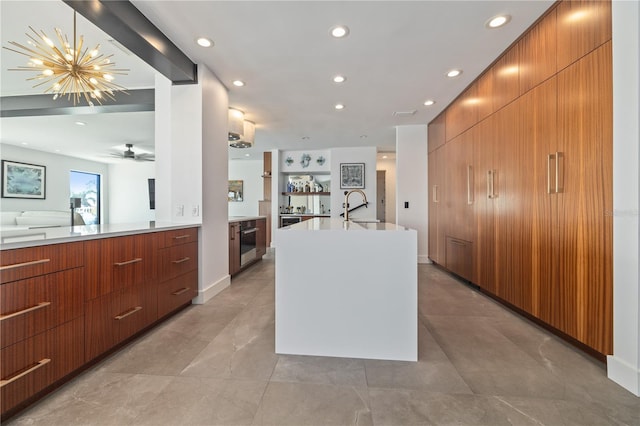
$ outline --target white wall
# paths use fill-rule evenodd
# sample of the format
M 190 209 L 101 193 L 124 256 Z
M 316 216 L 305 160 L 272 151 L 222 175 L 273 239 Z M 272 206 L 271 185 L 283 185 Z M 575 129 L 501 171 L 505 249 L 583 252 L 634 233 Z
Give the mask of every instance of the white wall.
M 640 175 L 639 171 L 640 159 L 640 66 L 640 32 L 638 26 L 640 19 L 640 7 L 638 2 L 612 1 L 613 32 L 613 173 L 614 271 L 613 306 L 614 338 L 614 350 L 607 363 L 608 377 L 640 397 L 640 275 L 638 260 L 640 253 Z
M 398 126 L 396 130 L 396 139 L 397 191 L 396 195 L 397 213 L 397 224 L 417 230 L 418 234 L 418 263 L 429 263 L 428 256 L 428 178 L 427 167 L 428 163 L 427 130 L 427 125 L 412 125 L 410 126 Z M 405 202 L 409 202 L 409 208 L 404 207 Z
M 396 203 L 396 158 L 390 159 L 378 159 L 377 164 L 377 170 L 381 170 L 385 171 L 385 214 L 386 222 L 391 223 L 396 223 L 396 212 L 398 207 Z
M 364 147 L 362 148 L 336 148 L 331 150 L 331 180 L 332 184 L 331 193 L 331 217 L 337 217 L 344 212 L 342 205 L 344 202 L 344 193 L 348 189 L 340 189 L 340 163 L 365 163 L 365 186 L 364 190 L 369 204 L 367 208 L 362 208 L 350 213 L 350 218 L 367 219 L 376 219 L 377 196 L 377 185 L 376 172 L 377 154 L 376 147 Z M 350 196 L 349 203 L 352 207 L 356 206 L 362 203 L 362 199 L 360 194 L 354 194 Z
M 155 162 L 138 162 L 129 161 L 121 163 L 108 165 L 109 181 L 109 202 L 108 206 L 109 216 L 109 223 L 126 223 L 155 221 L 155 210 L 151 210 L 149 202 L 148 181 L 149 178 L 155 178 Z
M 228 216 L 254 216 L 258 215 L 258 201 L 262 199 L 263 195 L 263 179 L 261 176 L 263 172 L 263 160 L 229 160 L 229 180 L 243 180 L 243 202 L 228 202 Z
M 109 217 L 107 208 L 109 201 L 108 191 L 109 185 L 109 173 L 107 164 L 90 161 L 77 158 L 40 151 L 28 149 L 6 144 L 0 144 L 0 159 L 46 166 L 46 191 L 44 200 L 3 198 L 0 199 L 0 211 L 48 210 L 56 210 L 65 211 L 69 210 L 70 187 L 69 174 L 71 170 L 100 174 L 102 178 L 102 212 L 101 219 L 102 223 L 108 223 Z

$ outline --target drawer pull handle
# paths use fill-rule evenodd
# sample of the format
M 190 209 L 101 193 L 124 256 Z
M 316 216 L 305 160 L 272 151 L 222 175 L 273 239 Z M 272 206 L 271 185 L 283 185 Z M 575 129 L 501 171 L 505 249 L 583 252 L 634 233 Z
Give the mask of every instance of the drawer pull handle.
M 119 315 L 113 318 L 116 320 L 121 320 L 143 309 L 141 306 L 138 306 L 131 309 L 125 313 Z
M 141 262 L 144 259 L 140 258 L 136 258 L 131 260 L 123 262 L 116 262 L 115 261 L 114 266 L 123 266 L 135 263 Z
M 189 287 L 185 287 L 183 288 L 178 290 L 172 293 L 172 295 L 177 296 L 182 294 L 190 290 L 190 288 Z
M 180 239 L 189 238 L 190 235 L 188 234 L 184 234 L 186 235 L 182 235 L 173 237 L 173 239 Z
M 43 366 L 49 363 L 52 359 L 45 358 L 36 363 L 34 366 L 8 379 L 4 380 L 0 380 L 0 388 L 5 386 L 31 373 Z
M 45 307 L 51 305 L 51 302 L 41 302 L 34 306 L 9 314 L 0 316 L 0 321 L 2 321 L 18 316 L 37 310 Z
M 8 265 L 0 267 L 0 271 L 23 267 L 36 265 L 39 264 L 50 262 L 50 259 L 40 259 L 42 260 L 37 260 L 33 261 Z
M 179 264 L 190 260 L 190 257 L 184 257 L 184 258 L 177 260 L 172 261 L 172 263 L 177 264 Z

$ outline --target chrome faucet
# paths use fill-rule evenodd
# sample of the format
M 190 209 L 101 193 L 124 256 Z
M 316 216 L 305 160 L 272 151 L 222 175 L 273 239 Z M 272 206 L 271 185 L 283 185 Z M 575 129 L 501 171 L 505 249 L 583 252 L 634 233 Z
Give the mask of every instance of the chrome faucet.
M 363 198 L 364 203 L 368 205 L 368 203 L 365 192 L 359 189 L 354 189 L 349 191 L 345 194 L 344 209 L 344 220 L 345 222 L 349 221 L 349 205 L 348 203 L 349 197 L 352 193 L 357 192 L 361 194 Z

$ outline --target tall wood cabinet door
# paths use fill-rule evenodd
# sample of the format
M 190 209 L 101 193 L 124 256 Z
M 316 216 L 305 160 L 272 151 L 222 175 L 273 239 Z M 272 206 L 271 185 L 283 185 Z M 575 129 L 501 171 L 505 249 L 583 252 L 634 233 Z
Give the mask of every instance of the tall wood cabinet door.
M 557 132 L 557 80 L 554 76 L 523 96 L 521 110 L 523 127 L 522 131 L 523 143 L 533 148 L 529 165 L 535 176 L 531 183 L 532 205 L 530 210 L 529 225 L 531 229 L 531 256 L 530 269 L 532 289 L 532 308 L 531 313 L 558 329 L 560 324 L 559 315 L 563 304 L 557 279 L 557 250 L 558 246 L 557 197 L 553 192 L 554 180 L 553 159 L 555 154 L 558 137 Z
M 443 147 L 433 151 L 428 154 L 429 191 L 429 256 L 431 260 L 440 265 L 444 265 L 444 230 L 440 222 L 441 220 L 444 190 L 443 180 L 441 180 L 442 170 Z
M 474 198 L 476 227 L 473 248 L 473 262 L 475 282 L 482 288 L 496 295 L 495 266 L 495 227 L 494 200 L 491 196 L 490 183 L 491 178 L 489 173 L 495 169 L 494 160 L 495 145 L 493 139 L 494 116 L 490 116 L 478 124 L 475 128 L 473 147 L 474 169 L 474 185 L 475 189 Z
M 612 350 L 612 215 L 606 213 L 612 211 L 612 59 L 611 42 L 609 42 L 558 74 L 558 118 L 559 134 L 558 151 L 561 155 L 559 161 L 559 186 L 558 190 L 560 243 L 559 260 L 559 281 L 568 301 L 575 301 L 574 306 L 568 306 L 563 329 L 576 338 L 604 354 L 609 354 Z

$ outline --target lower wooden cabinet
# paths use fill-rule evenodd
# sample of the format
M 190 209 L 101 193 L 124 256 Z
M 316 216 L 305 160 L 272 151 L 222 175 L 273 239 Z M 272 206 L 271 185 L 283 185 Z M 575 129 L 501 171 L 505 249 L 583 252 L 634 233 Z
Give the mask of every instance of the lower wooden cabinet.
M 470 281 L 472 280 L 473 262 L 472 264 L 473 256 L 472 242 L 467 241 L 447 236 L 446 241 L 445 267 L 450 271 L 463 278 Z
M 158 317 L 162 317 L 189 303 L 193 298 L 197 296 L 198 274 L 197 269 L 167 281 L 160 283 L 158 287 L 157 297 Z
M 229 274 L 233 275 L 239 272 L 241 268 L 240 267 L 240 223 L 235 222 L 229 224 Z
M 84 317 L 79 317 L 53 329 L 49 330 L 7 347 L 0 350 L 1 375 L 0 388 L 2 411 L 4 413 L 10 410 L 56 381 L 67 375 L 84 364 Z

